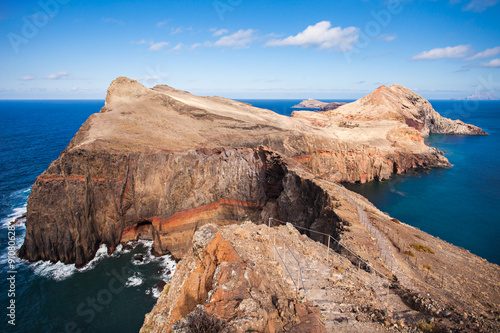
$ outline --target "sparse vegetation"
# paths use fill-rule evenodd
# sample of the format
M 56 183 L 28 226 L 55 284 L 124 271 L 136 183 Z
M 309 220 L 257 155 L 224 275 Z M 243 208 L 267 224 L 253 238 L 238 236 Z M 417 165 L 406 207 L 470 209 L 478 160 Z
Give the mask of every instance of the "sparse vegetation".
M 415 257 L 414 253 L 412 251 L 408 250 L 404 252 L 404 254 L 410 256 L 411 257 Z
M 423 265 L 422 267 L 425 269 L 430 271 L 431 269 L 432 271 L 432 267 L 428 265 Z
M 227 323 L 224 321 L 208 313 L 200 306 L 199 306 L 182 320 L 178 322 L 174 325 L 173 330 L 179 330 L 183 332 L 190 333 L 214 333 L 227 332 Z
M 342 121 L 342 122 L 339 123 L 339 127 L 348 128 L 354 128 L 359 127 L 359 124 L 358 123 L 354 123 Z
M 426 333 L 431 332 L 432 332 L 433 326 L 431 323 L 427 323 L 426 321 L 422 320 L 417 323 L 417 327 L 421 330 Z
M 421 244 L 411 244 L 410 246 L 416 250 L 420 252 L 426 252 L 428 253 L 435 254 L 435 251 L 429 247 Z
M 426 333 L 435 333 L 448 332 L 440 324 L 430 323 L 429 323 L 424 320 L 420 320 L 420 321 L 416 323 L 416 326 L 422 331 Z

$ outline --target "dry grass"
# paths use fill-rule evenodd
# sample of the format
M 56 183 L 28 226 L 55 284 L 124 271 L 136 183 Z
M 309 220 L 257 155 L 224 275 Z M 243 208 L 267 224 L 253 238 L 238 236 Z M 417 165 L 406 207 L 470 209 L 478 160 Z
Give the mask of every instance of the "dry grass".
M 435 254 L 435 251 L 429 247 L 421 244 L 411 244 L 410 246 L 416 250 L 420 252 L 426 252 L 428 253 Z
M 412 251 L 408 250 L 404 252 L 404 254 L 410 256 L 411 257 L 415 257 L 414 253 Z

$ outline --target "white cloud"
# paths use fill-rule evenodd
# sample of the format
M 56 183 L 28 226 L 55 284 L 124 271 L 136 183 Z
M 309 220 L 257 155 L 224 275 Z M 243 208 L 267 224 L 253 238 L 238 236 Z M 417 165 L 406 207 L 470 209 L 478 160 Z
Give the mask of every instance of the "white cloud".
M 410 60 L 431 60 L 447 58 L 462 58 L 466 56 L 470 51 L 470 45 L 460 45 L 453 47 L 437 48 L 427 51 L 425 51 L 413 56 Z
M 183 45 L 183 43 L 179 43 L 171 50 L 177 51 L 182 49 Z
M 310 47 L 316 47 L 319 49 L 327 49 L 334 48 L 343 51 L 352 49 L 353 45 L 358 39 L 358 28 L 354 27 L 348 27 L 343 30 L 340 26 L 336 27 L 331 27 L 331 23 L 328 21 L 322 21 L 314 25 L 308 26 L 305 30 L 294 36 L 290 36 L 284 39 L 277 39 L 271 40 L 266 43 L 267 46 L 285 46 L 290 45 L 301 46 L 305 48 Z
M 24 81 L 35 80 L 36 78 L 34 76 L 29 75 L 25 76 L 19 79 Z
M 161 21 L 156 24 L 156 27 L 160 28 L 162 26 L 168 23 L 168 20 L 163 20 L 165 21 Z
M 495 67 L 500 67 L 500 58 L 495 58 L 497 59 L 492 59 L 491 61 L 484 63 L 480 63 L 479 66 L 482 67 L 492 68 Z
M 68 72 L 57 72 L 59 73 L 54 73 L 47 76 L 45 79 L 49 79 L 56 80 L 64 78 L 70 75 L 69 74 Z
M 153 43 L 149 48 L 149 50 L 154 51 L 158 51 L 169 45 L 169 43 L 167 42 L 156 42 L 158 43 Z
M 202 44 L 200 43 L 195 43 L 190 46 L 192 47 L 190 48 L 195 49 L 202 46 Z
M 213 45 L 217 47 L 230 47 L 238 49 L 244 48 L 248 48 L 250 43 L 255 40 L 254 33 L 255 31 L 251 29 L 244 30 L 242 29 L 230 35 L 223 37 L 216 41 Z
M 172 28 L 171 31 L 171 33 L 169 34 L 173 35 L 181 33 L 184 31 L 182 27 L 177 27 L 179 28 Z
M 228 33 L 228 30 L 226 29 L 218 29 L 220 30 L 216 30 L 213 32 L 213 36 L 220 36 Z
M 377 40 L 381 40 L 387 42 L 391 42 L 395 40 L 396 38 L 396 36 L 394 35 L 383 34 L 378 37 L 377 36 Z
M 468 61 L 476 60 L 479 59 L 483 59 L 493 57 L 499 54 L 500 54 L 500 46 L 498 47 L 496 47 L 488 49 L 482 52 L 480 52 L 466 59 Z
M 480 13 L 484 11 L 488 8 L 494 6 L 500 2 L 500 0 L 472 0 L 471 2 L 462 9 L 465 11 L 471 11 Z

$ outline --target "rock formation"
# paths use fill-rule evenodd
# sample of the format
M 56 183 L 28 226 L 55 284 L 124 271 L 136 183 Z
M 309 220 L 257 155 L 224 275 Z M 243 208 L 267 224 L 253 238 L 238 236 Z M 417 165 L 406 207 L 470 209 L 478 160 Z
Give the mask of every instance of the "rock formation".
M 250 255 L 244 253 L 228 240 L 239 236 L 243 238 L 251 233 L 256 235 L 256 244 L 262 244 L 267 238 L 263 228 L 256 226 L 249 230 L 239 229 L 225 229 L 225 236 L 216 226 L 207 225 L 195 234 L 192 247 L 177 267 L 174 277 L 169 281 L 166 292 L 162 293 L 155 308 L 146 318 L 141 332 L 170 332 L 173 327 L 175 332 L 183 332 L 182 328 L 189 319 L 188 315 L 196 309 L 227 322 L 227 332 L 277 332 L 285 330 L 292 332 L 326 332 L 319 309 L 312 307 L 312 303 L 304 303 L 296 299 L 287 282 L 276 270 L 276 261 L 272 270 L 264 260 L 269 258 L 269 251 L 264 246 L 257 251 L 253 249 Z
M 92 259 L 100 244 L 106 244 L 111 252 L 119 243 L 139 238 L 153 239 L 156 254 L 172 253 L 174 257 L 181 258 L 190 247 L 191 237 L 200 225 L 211 222 L 222 224 L 245 220 L 262 221 L 271 215 L 303 221 L 308 225 L 324 225 L 323 221 L 337 221 L 335 225 L 328 225 L 326 230 L 337 236 L 341 233 L 342 225 L 336 215 L 331 198 L 309 178 L 299 176 L 299 165 L 316 176 L 335 181 L 364 182 L 376 179 L 388 179 L 392 173 L 402 173 L 414 168 L 450 166 L 439 151 L 424 144 L 421 133 L 399 118 L 366 119 L 358 115 L 352 119 L 359 123 L 357 127 L 345 126 L 345 119 L 328 113 L 296 112 L 290 117 L 281 116 L 271 111 L 255 108 L 247 104 L 218 97 L 201 97 L 166 86 L 159 86 L 149 89 L 134 81 L 120 76 L 109 86 L 105 107 L 86 121 L 65 150 L 36 181 L 29 196 L 25 241 L 19 253 L 21 257 L 30 260 L 48 260 L 83 265 Z M 366 99 L 379 106 L 390 99 L 394 107 L 399 100 L 379 91 L 390 88 L 379 88 L 376 93 L 338 109 L 346 108 L 363 102 L 362 107 L 367 110 Z M 415 105 L 427 105 L 421 98 Z M 378 104 L 373 98 L 381 94 Z M 398 89 L 408 95 L 407 89 Z M 427 128 L 426 119 L 422 128 Z
M 348 103 L 338 102 L 334 102 L 323 105 L 319 107 L 319 111 L 327 111 L 334 110 L 343 105 L 347 104 Z
M 303 101 L 296 105 L 292 106 L 292 108 L 314 109 L 320 108 L 321 107 L 327 104 L 327 103 L 312 99 L 306 99 L 308 100 L 303 100 Z
M 291 118 L 219 97 L 202 97 L 161 85 L 150 89 L 121 76 L 108 89 L 106 103 L 99 113 L 90 116 L 60 156 L 35 180 L 28 202 L 25 241 L 18 254 L 24 259 L 60 261 L 81 266 L 90 261 L 102 243 L 112 252 L 119 244 L 138 239 L 153 239 L 153 250 L 157 255 L 171 253 L 177 259 L 183 258 L 152 313 L 147 317 L 142 332 L 185 330 L 192 316 L 203 316 L 235 331 L 275 332 L 281 330 L 323 332 L 325 328 L 319 319 L 326 319 L 326 327 L 349 332 L 350 319 L 361 323 L 358 331 L 381 331 L 382 325 L 398 325 L 404 319 L 381 312 L 381 289 L 387 288 L 388 279 L 394 283 L 394 308 L 402 309 L 402 316 L 414 311 L 443 317 L 443 323 L 455 329 L 460 322 L 497 329 L 499 267 L 405 225 L 395 222 L 364 199 L 343 188 L 338 182 L 367 182 L 375 179 L 388 179 L 393 173 L 403 173 L 416 168 L 445 167 L 450 165 L 442 153 L 424 143 L 423 136 L 430 133 L 484 134 L 478 127 L 440 117 L 423 98 L 400 86 L 383 87 L 353 103 L 345 104 L 332 112 L 294 112 Z M 280 235 L 295 244 L 298 255 L 313 263 L 311 254 L 326 254 L 328 244 L 339 253 L 332 258 L 338 264 L 334 276 L 323 276 L 315 271 L 306 272 L 312 281 L 316 274 L 322 283 L 314 296 L 330 305 L 318 309 L 316 303 L 304 303 L 294 293 L 292 281 L 283 276 L 286 269 L 268 258 L 274 253 L 270 247 L 269 228 L 250 224 L 239 227 L 237 224 L 250 220 L 257 224 L 269 221 L 270 216 L 293 224 L 308 236 L 301 236 L 292 227 Z M 335 288 L 333 295 L 345 301 L 339 305 L 323 298 L 322 289 Z M 417 253 L 414 265 L 408 253 L 423 249 L 439 249 L 442 254 Z M 386 279 L 386 286 L 367 272 L 377 272 Z M 338 315 L 349 310 L 357 315 Z M 445 275 L 449 282 L 436 282 Z M 477 290 L 476 280 L 482 285 L 482 291 Z M 318 272 L 331 272 L 331 266 Z
M 380 120 L 384 119 L 400 121 L 417 130 L 425 137 L 431 133 L 444 134 L 484 135 L 486 133 L 476 126 L 466 124 L 459 120 L 453 120 L 443 117 L 433 109 L 430 103 L 419 95 L 408 89 L 399 85 L 393 85 L 389 87 L 382 85 L 370 94 L 352 103 L 349 103 L 337 109 L 334 113 L 353 120 Z

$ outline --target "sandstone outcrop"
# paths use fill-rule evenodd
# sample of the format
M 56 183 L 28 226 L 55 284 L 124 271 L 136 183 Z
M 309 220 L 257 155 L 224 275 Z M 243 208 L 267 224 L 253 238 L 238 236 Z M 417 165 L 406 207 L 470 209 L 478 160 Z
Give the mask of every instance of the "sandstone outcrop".
M 243 103 L 217 97 L 201 97 L 166 86 L 159 86 L 149 89 L 134 81 L 120 76 L 109 86 L 105 107 L 86 121 L 65 150 L 36 181 L 29 196 L 25 241 L 19 253 L 23 259 L 60 261 L 81 266 L 90 261 L 101 244 L 106 244 L 111 252 L 119 243 L 140 238 L 154 240 L 154 251 L 158 254 L 170 253 L 180 259 L 190 248 L 192 235 L 201 225 L 211 222 L 221 224 L 232 223 L 249 219 L 258 222 L 273 216 L 300 221 L 305 224 L 323 226 L 336 237 L 341 235 L 343 226 L 337 217 L 334 199 L 313 181 L 315 176 L 334 181 L 361 182 L 388 178 L 394 173 L 404 173 L 411 169 L 450 166 L 440 152 L 424 144 L 420 131 L 407 125 L 407 121 L 385 117 L 369 119 L 360 115 L 352 118 L 358 126 L 346 125 L 346 116 L 338 116 L 336 112 L 357 102 L 335 109 L 335 114 L 302 111 L 287 117 Z M 382 96 L 377 106 L 389 99 L 386 94 L 375 93 Z M 426 105 L 424 101 L 418 101 L 417 105 Z M 304 178 L 302 169 L 310 176 Z

